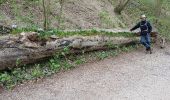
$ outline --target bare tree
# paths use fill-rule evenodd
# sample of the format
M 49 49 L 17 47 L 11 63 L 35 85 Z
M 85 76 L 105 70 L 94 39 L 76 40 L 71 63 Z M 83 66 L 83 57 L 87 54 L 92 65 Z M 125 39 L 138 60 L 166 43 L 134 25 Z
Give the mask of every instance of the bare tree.
M 43 5 L 42 3 L 43 6 L 43 10 L 44 22 L 43 26 L 44 30 L 47 30 L 47 15 L 46 11 L 47 13 L 46 9 L 45 0 L 42 0 Z
M 119 0 L 118 3 L 119 4 L 115 7 L 114 12 L 118 14 L 122 14 L 121 13 L 124 9 L 130 0 Z
M 50 29 L 49 28 L 49 19 L 50 5 L 50 0 L 48 0 L 48 2 L 45 1 L 47 0 L 42 0 L 43 11 L 44 21 L 44 25 L 43 23 L 44 30 Z
M 58 22 L 58 30 L 60 27 L 62 17 L 64 4 L 64 0 L 59 0 L 60 6 L 60 10 Z

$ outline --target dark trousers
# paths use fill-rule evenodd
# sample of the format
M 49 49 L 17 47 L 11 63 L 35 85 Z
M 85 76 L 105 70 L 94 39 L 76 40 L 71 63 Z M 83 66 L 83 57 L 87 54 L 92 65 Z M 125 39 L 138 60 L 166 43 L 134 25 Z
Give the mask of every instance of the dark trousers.
M 151 47 L 151 40 L 149 32 L 147 35 L 142 35 L 141 37 L 141 41 L 140 39 L 141 44 L 143 44 L 146 48 L 146 49 Z

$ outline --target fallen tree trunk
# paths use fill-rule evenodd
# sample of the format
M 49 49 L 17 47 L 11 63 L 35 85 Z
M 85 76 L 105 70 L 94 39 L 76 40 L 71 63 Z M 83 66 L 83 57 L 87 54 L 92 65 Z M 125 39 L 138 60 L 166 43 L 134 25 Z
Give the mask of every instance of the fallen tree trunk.
M 103 50 L 111 48 L 115 47 L 113 46 L 116 45 L 126 45 L 134 43 L 138 43 L 139 38 L 135 37 L 130 38 L 120 37 L 97 36 L 76 36 L 64 38 L 59 38 L 55 36 L 51 36 L 49 39 L 45 40 L 39 38 L 37 33 L 31 32 L 29 33 L 21 33 L 21 35 L 19 36 L 5 36 L 0 38 L 0 70 L 3 70 L 8 68 L 10 69 L 18 66 L 21 65 L 34 63 L 48 57 L 50 57 L 62 51 L 65 47 L 69 47 L 70 49 L 70 53 L 76 53 L 84 51 L 85 52 L 97 50 Z

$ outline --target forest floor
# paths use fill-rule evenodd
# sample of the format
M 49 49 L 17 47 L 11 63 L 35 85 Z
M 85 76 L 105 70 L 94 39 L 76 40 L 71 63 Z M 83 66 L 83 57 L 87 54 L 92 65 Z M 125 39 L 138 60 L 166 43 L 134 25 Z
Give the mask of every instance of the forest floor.
M 11 91 L 4 90 L 0 95 L 0 100 L 170 100 L 170 60 L 170 47 L 168 44 L 165 49 L 161 49 L 155 46 L 153 54 L 147 54 L 144 52 L 144 48 L 139 48 L 138 50 L 127 53 L 120 54 L 119 56 L 113 58 L 109 58 L 102 61 L 90 63 L 85 64 L 74 69 L 69 71 L 59 73 L 50 77 L 36 82 L 32 82 L 21 85 L 17 87 Z

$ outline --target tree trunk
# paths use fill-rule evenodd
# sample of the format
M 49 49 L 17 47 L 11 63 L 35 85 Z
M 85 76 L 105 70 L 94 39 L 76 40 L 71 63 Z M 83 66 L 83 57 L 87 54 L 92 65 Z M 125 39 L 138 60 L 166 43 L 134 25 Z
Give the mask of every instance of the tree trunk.
M 47 31 L 47 18 L 46 11 L 45 0 L 42 0 L 43 11 L 44 21 L 43 26 L 45 31 L 46 29 Z
M 121 13 L 124 9 L 130 0 L 119 0 L 119 4 L 115 7 L 114 12 L 120 15 Z
M 62 17 L 63 12 L 64 0 L 61 0 L 59 1 L 60 5 L 60 14 L 59 12 L 60 16 L 59 14 L 58 25 L 58 29 L 60 29 L 60 28 Z
M 50 0 L 48 0 L 48 4 L 45 0 L 42 0 L 43 11 L 44 21 L 43 25 L 44 29 L 44 30 L 48 30 L 49 28 L 49 19 L 50 5 Z
M 39 38 L 37 34 L 38 33 L 31 32 L 29 33 L 21 33 L 21 35 L 19 36 L 6 36 L 0 37 L 0 70 L 3 70 L 8 68 L 10 69 L 21 65 L 34 63 L 43 59 L 46 58 L 50 57 L 54 55 L 58 52 L 59 53 L 66 47 L 70 48 L 70 52 L 68 53 L 78 53 L 83 51 L 87 52 L 97 50 L 104 50 L 114 48 L 114 45 L 126 45 L 134 43 L 138 43 L 139 38 L 135 37 L 131 38 L 119 37 L 99 36 L 76 36 L 65 38 L 58 38 L 54 36 L 51 36 L 49 39 L 45 40 Z

